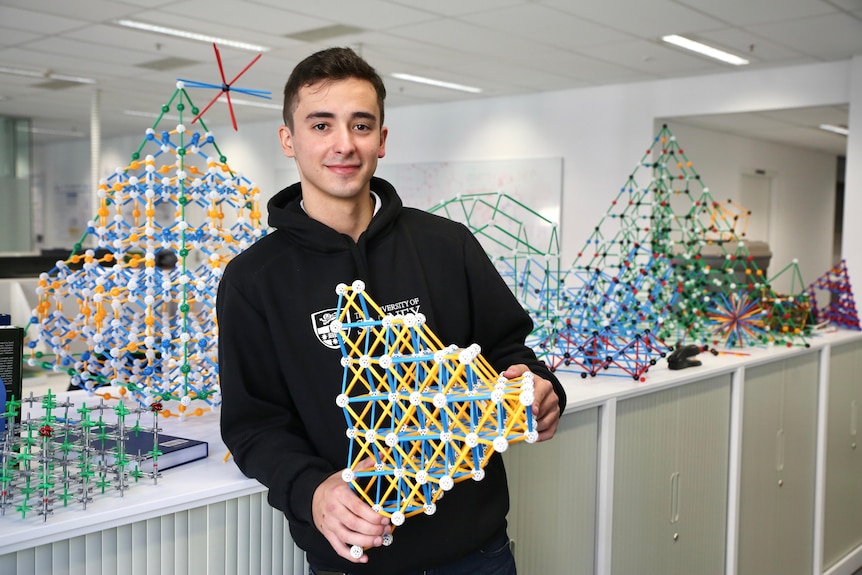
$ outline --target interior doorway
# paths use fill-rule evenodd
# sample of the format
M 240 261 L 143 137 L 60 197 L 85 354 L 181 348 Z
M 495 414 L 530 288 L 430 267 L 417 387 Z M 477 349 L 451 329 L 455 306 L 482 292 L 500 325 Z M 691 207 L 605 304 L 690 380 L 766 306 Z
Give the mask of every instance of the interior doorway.
M 772 212 L 772 178 L 764 172 L 758 171 L 751 173 L 743 173 L 741 177 L 739 202 L 750 212 L 744 238 L 750 241 L 759 241 L 770 243 L 770 236 Z

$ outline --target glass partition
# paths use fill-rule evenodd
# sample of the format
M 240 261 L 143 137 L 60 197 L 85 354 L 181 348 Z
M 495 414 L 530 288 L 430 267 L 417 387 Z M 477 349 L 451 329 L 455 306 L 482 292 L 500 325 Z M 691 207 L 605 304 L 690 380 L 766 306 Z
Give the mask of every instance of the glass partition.
M 32 253 L 34 249 L 32 228 L 31 169 L 31 123 L 30 119 L 0 117 L 0 254 Z

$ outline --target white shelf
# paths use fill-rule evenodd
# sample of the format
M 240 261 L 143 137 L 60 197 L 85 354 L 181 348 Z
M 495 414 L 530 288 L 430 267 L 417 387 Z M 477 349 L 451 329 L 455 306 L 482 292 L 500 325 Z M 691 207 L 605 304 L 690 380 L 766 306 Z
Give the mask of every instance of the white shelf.
M 164 433 L 201 440 L 208 441 L 209 457 L 164 471 L 156 484 L 151 480 L 142 479 L 127 490 L 124 496 L 113 490 L 100 494 L 94 494 L 85 511 L 80 503 L 71 503 L 66 507 L 55 503 L 53 514 L 45 520 L 32 512 L 23 518 L 12 509 L 7 509 L 5 516 L 0 517 L 0 555 L 46 543 L 202 506 L 214 502 L 265 491 L 264 487 L 255 480 L 247 478 L 239 471 L 232 459 L 223 461 L 228 452 L 221 439 L 217 412 L 208 412 L 199 417 L 177 418 L 159 418 L 159 425 Z M 89 406 L 98 405 L 100 398 L 91 396 L 83 391 L 57 393 L 59 402 L 68 397 L 78 407 L 85 403 Z

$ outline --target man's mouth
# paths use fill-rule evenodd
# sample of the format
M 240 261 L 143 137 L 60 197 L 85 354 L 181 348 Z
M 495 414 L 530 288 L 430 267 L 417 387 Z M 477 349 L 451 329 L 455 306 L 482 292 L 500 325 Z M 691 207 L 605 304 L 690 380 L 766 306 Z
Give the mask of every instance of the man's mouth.
M 327 168 L 331 171 L 337 174 L 348 174 L 356 172 L 359 169 L 360 165 L 345 165 L 338 164 L 334 165 L 327 165 Z

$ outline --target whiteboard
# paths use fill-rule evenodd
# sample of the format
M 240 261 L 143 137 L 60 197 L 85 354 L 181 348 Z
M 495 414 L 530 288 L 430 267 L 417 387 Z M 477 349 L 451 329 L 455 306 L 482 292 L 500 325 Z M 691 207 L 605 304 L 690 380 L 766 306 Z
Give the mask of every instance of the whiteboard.
M 544 248 L 559 240 L 558 231 L 561 215 L 563 158 L 525 159 L 397 164 L 380 163 L 376 175 L 392 183 L 405 205 L 449 216 L 465 223 L 462 218 L 452 217 L 452 210 L 446 213 L 435 211 L 435 207 L 460 197 L 501 194 L 512 200 L 502 203 L 500 208 L 506 211 L 506 218 L 494 217 L 497 226 L 503 226 L 505 219 L 510 218 L 523 223 L 533 244 Z M 488 245 L 480 233 L 478 237 L 490 254 L 497 252 L 494 246 Z M 483 222 L 472 221 L 469 226 L 473 229 L 483 226 Z

